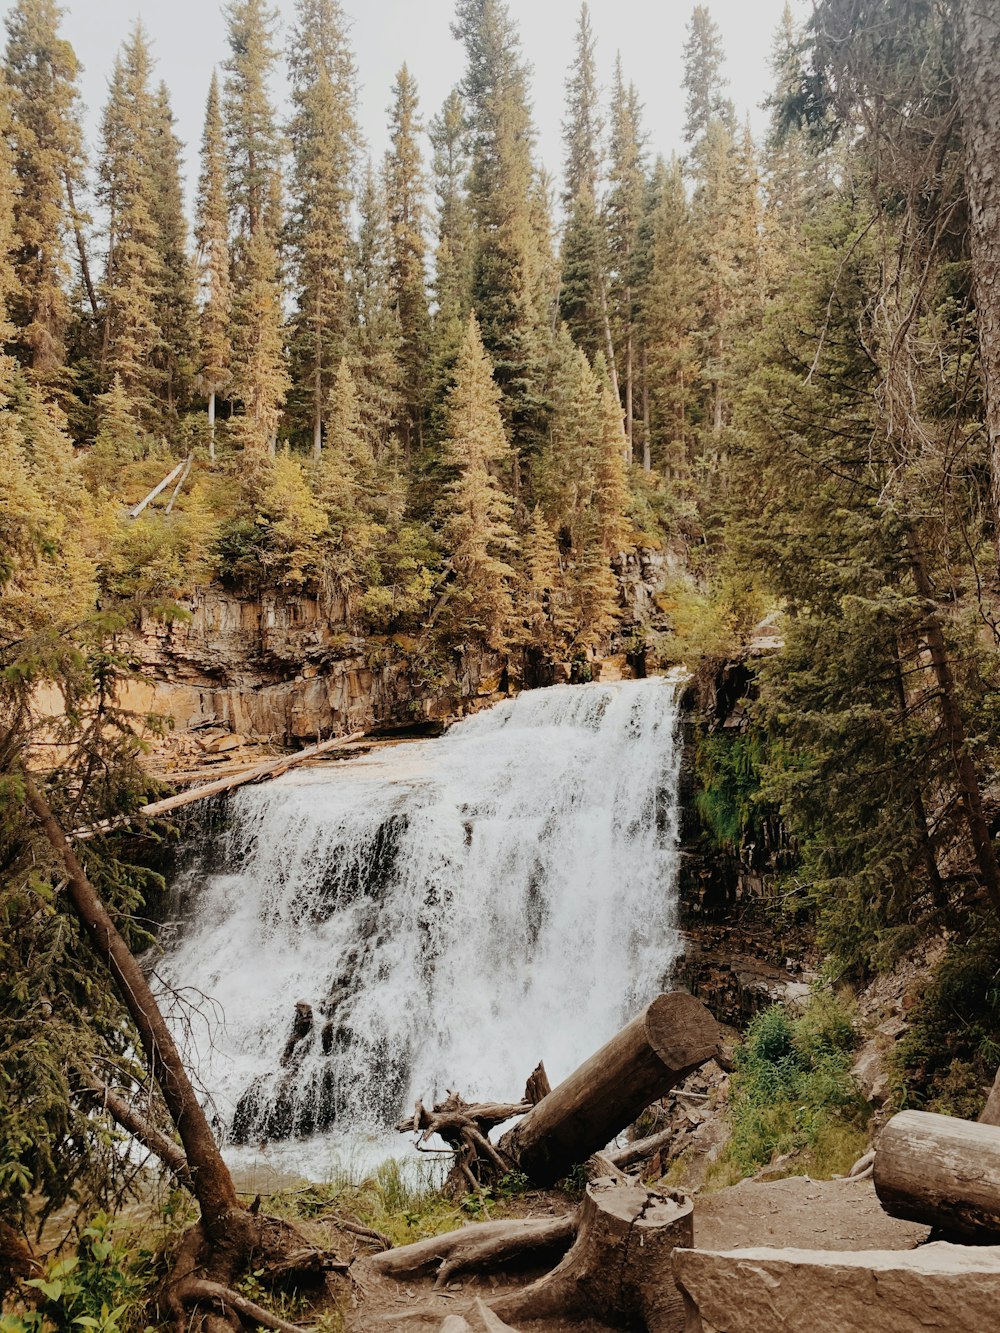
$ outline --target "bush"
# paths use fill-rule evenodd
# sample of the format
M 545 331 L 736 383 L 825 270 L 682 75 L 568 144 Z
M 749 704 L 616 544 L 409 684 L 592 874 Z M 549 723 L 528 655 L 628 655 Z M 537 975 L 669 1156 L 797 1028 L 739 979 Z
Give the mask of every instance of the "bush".
M 779 1154 L 796 1153 L 797 1159 L 788 1174 L 828 1175 L 847 1169 L 865 1149 L 868 1108 L 850 1073 L 856 1036 L 849 1012 L 830 992 L 816 991 L 803 1015 L 794 1019 L 778 1004 L 759 1014 L 750 1025 L 736 1057 L 729 1112 L 733 1133 L 715 1174 L 732 1179 L 753 1174 Z

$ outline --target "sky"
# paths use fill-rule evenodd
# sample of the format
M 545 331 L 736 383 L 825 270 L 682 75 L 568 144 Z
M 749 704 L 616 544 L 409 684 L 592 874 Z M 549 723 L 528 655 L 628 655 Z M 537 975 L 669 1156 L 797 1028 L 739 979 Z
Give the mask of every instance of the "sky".
M 189 194 L 193 192 L 205 99 L 213 67 L 227 58 L 225 23 L 217 0 L 64 0 L 63 30 L 84 66 L 81 82 L 89 147 L 93 148 L 115 51 L 137 18 L 141 20 L 151 40 L 157 79 L 163 79 L 170 90 L 179 136 L 186 145 Z M 425 121 L 435 113 L 462 73 L 462 49 L 449 33 L 455 0 L 341 0 L 352 23 L 351 35 L 361 84 L 359 116 L 363 132 L 377 161 L 387 146 L 386 111 L 395 74 L 405 60 L 416 79 Z M 693 0 L 589 0 L 601 83 L 609 88 L 616 51 L 620 50 L 626 79 L 634 81 L 645 108 L 645 123 L 652 153 L 680 151 L 684 109 L 681 54 Z M 520 29 L 523 51 L 534 70 L 533 95 L 540 159 L 555 174 L 562 163 L 561 126 L 566 71 L 572 56 L 580 0 L 508 0 L 509 11 Z M 785 0 L 707 0 L 723 36 L 731 94 L 741 118 L 748 113 L 756 135 L 761 133 L 766 119 L 759 106 L 770 86 L 769 53 Z M 283 30 L 291 25 L 294 0 L 276 0 Z M 793 13 L 801 17 L 805 0 L 792 0 Z M 273 89 L 280 104 L 285 92 L 282 78 Z M 0 0 L 0 14 L 8 11 L 10 0 Z

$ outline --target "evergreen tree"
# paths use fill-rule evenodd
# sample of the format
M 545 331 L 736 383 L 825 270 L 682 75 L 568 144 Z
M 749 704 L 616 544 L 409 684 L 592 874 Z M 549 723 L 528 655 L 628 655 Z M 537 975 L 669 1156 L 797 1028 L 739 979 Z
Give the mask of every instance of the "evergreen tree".
M 434 266 L 433 293 L 435 310 L 432 323 L 428 388 L 430 423 L 435 440 L 441 436 L 446 390 L 450 384 L 472 302 L 472 238 L 470 212 L 464 188 L 469 165 L 464 149 L 466 132 L 464 108 L 458 90 L 453 90 L 428 128 L 434 153 L 432 163 L 437 204 L 437 243 Z
M 637 250 L 636 282 L 637 332 L 640 348 L 643 431 L 643 468 L 648 473 L 654 462 L 669 476 L 682 476 L 693 461 L 693 422 L 691 409 L 698 368 L 694 335 L 697 324 L 698 273 L 692 222 L 680 161 L 674 157 L 669 165 L 659 163 L 651 178 Z
M 356 258 L 352 278 L 352 294 L 354 302 L 354 325 L 349 348 L 349 359 L 359 398 L 362 421 L 370 450 L 380 464 L 395 448 L 397 426 L 403 406 L 400 384 L 400 325 L 390 286 L 389 230 L 384 193 L 370 161 L 359 200 L 359 226 Z
M 108 383 L 117 375 L 141 420 L 149 422 L 157 418 L 157 394 L 163 382 L 159 364 L 163 347 L 159 302 L 164 286 L 161 237 L 156 220 L 157 201 L 153 170 L 155 158 L 154 103 L 150 85 L 151 63 L 146 37 L 138 25 L 115 60 L 109 95 L 102 121 L 102 153 L 99 172 L 99 199 L 108 214 L 108 247 L 102 295 L 103 310 L 102 370 Z
M 356 117 L 356 73 L 347 35 L 347 21 L 338 0 L 297 0 L 296 20 L 289 47 L 293 111 L 289 132 L 292 154 L 292 209 L 288 231 L 295 271 L 296 306 L 291 328 L 291 356 L 300 414 L 310 423 L 313 452 L 318 456 L 322 443 L 324 413 L 332 375 L 344 352 L 349 329 L 348 276 L 351 256 L 350 213 L 353 196 L 352 184 L 360 138 Z
M 618 556 L 627 542 L 630 531 L 627 516 L 630 502 L 625 455 L 625 446 L 619 402 L 606 381 L 599 389 L 596 407 L 595 458 L 593 466 L 594 484 L 593 504 L 597 512 L 600 536 L 604 551 L 609 560 Z
M 507 650 L 513 631 L 513 569 L 508 561 L 516 546 L 511 521 L 512 505 L 499 480 L 498 469 L 510 467 L 511 453 L 499 409 L 500 397 L 474 316 L 470 318 L 456 367 L 456 379 L 448 399 L 447 435 L 443 444 L 444 462 L 455 472 L 443 495 L 440 510 L 442 533 L 451 577 L 447 604 L 438 620 L 445 635 L 454 644 L 477 638 L 497 653 Z
M 611 265 L 610 298 L 612 325 L 623 373 L 625 431 L 631 461 L 634 437 L 636 368 L 635 363 L 635 295 L 634 290 L 636 253 L 645 192 L 644 137 L 641 124 L 641 106 L 634 86 L 624 84 L 620 58 L 617 59 L 612 90 L 610 132 L 609 190 L 606 211 L 606 222 Z
M 83 183 L 83 151 L 77 85 L 80 67 L 71 45 L 59 35 L 60 12 L 54 0 L 17 0 L 5 17 L 8 36 L 4 68 L 12 99 L 10 132 L 14 146 L 14 223 L 16 234 L 16 291 L 11 309 L 20 348 L 37 376 L 45 380 L 64 369 L 66 329 L 69 321 L 67 236 L 73 219 L 72 190 Z
M 727 81 L 722 72 L 725 58 L 720 33 L 707 6 L 698 4 L 694 7 L 688 27 L 688 36 L 683 50 L 684 70 L 683 84 L 686 92 L 686 114 L 684 138 L 689 147 L 689 167 L 696 176 L 705 166 L 706 137 L 713 122 L 719 121 L 730 135 L 734 135 L 736 127 L 734 106 L 724 92 Z
M 186 401 L 198 355 L 194 273 L 189 254 L 181 171 L 181 145 L 173 130 L 174 120 L 166 86 L 161 82 L 153 104 L 153 132 L 151 168 L 153 191 L 152 216 L 158 235 L 160 286 L 157 298 L 157 320 L 162 336 L 158 359 L 167 410 L 172 414 Z
M 558 652 L 571 626 L 569 610 L 566 604 L 565 582 L 559 549 L 556 537 L 540 506 L 536 505 L 522 541 L 522 564 L 523 570 L 521 596 L 523 600 L 525 627 L 527 634 L 526 647 L 528 652 L 541 657 Z
M 544 432 L 544 323 L 538 304 L 542 262 L 535 216 L 533 138 L 526 72 L 517 36 L 504 0 L 459 0 L 453 33 L 466 47 L 467 71 L 463 87 L 468 112 L 472 162 L 468 187 L 476 238 L 471 297 L 502 394 L 504 416 L 515 448 L 515 489 L 519 488 L 520 458 L 535 451 Z
M 597 197 L 601 167 L 600 138 L 602 133 L 592 31 L 586 3 L 581 6 L 576 39 L 576 56 L 566 84 L 567 115 L 563 125 L 565 157 L 563 202 L 568 214 L 563 236 L 559 312 L 577 343 L 592 357 L 601 349 L 609 356 L 613 380 L 617 384 L 608 313 L 606 237 L 598 215 Z
M 418 138 L 422 128 L 419 118 L 416 87 L 404 63 L 396 79 L 390 111 L 391 148 L 386 157 L 385 171 L 389 240 L 389 289 L 399 328 L 400 387 L 401 397 L 400 428 L 405 458 L 421 445 L 427 393 L 426 367 L 429 351 L 429 321 L 425 269 L 426 187 Z
M 257 462 L 274 453 L 281 409 L 291 383 L 284 357 L 281 271 L 277 245 L 282 219 L 279 137 L 268 90 L 269 75 L 276 56 L 271 37 L 275 18 L 261 0 L 237 0 L 226 10 L 230 46 L 224 100 L 231 214 L 234 222 L 234 293 L 231 324 L 233 397 L 242 403 L 243 413 L 232 428 L 249 457 Z
M 196 209 L 196 236 L 199 280 L 201 289 L 199 380 L 208 397 L 209 446 L 211 459 L 215 457 L 216 396 L 228 387 L 231 377 L 232 349 L 230 331 L 232 292 L 230 277 L 229 214 L 224 131 L 217 76 L 213 71 L 206 107 L 201 154 L 201 169 Z

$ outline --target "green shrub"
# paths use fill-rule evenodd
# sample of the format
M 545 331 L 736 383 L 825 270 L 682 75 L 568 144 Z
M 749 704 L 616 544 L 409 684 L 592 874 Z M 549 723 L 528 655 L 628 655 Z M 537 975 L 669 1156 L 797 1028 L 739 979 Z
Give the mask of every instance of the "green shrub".
M 729 1112 L 733 1135 L 713 1175 L 730 1180 L 753 1174 L 779 1154 L 796 1153 L 796 1162 L 789 1167 L 789 1174 L 829 1175 L 846 1169 L 865 1149 L 868 1108 L 850 1073 L 855 1034 L 850 1015 L 830 992 L 816 991 L 803 1015 L 793 1019 L 783 1007 L 774 1005 L 755 1017 L 736 1056 Z
M 87 1333 L 125 1333 L 129 1330 L 143 1328 L 145 1310 L 154 1278 L 154 1257 L 151 1251 L 143 1248 L 136 1250 L 114 1237 L 112 1222 L 101 1212 L 81 1234 L 76 1255 L 51 1260 L 44 1277 L 30 1280 L 25 1284 L 39 1291 L 41 1299 L 36 1310 L 0 1316 L 0 1333 Z

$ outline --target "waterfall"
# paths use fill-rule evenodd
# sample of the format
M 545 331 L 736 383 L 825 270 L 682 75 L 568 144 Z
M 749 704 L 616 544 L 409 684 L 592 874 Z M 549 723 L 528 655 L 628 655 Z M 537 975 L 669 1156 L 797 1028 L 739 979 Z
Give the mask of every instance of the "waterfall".
M 454 725 L 442 738 L 381 747 L 350 761 L 301 770 L 232 796 L 223 833 L 203 839 L 181 881 L 181 922 L 166 942 L 158 974 L 176 992 L 208 996 L 208 1024 L 175 1021 L 225 1136 L 238 1143 L 384 1129 L 419 1097 L 434 1098 L 451 1086 L 469 1097 L 516 1098 L 539 1058 L 555 1084 L 598 1047 L 663 986 L 678 952 L 676 917 L 679 740 L 677 690 L 670 680 L 554 687 L 522 694 Z M 282 1064 L 297 1002 L 311 1006 L 313 1025 Z

